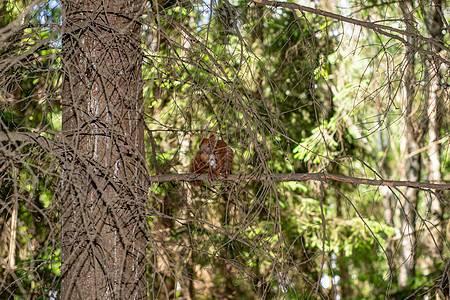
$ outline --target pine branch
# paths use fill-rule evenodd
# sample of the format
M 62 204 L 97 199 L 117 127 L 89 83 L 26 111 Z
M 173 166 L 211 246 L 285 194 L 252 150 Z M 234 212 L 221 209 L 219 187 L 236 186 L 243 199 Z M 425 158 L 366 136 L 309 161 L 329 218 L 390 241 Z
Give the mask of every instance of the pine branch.
M 271 179 L 277 181 L 320 181 L 324 182 L 331 181 L 345 182 L 357 185 L 387 186 L 390 187 L 406 187 L 437 190 L 450 190 L 450 184 L 446 184 L 425 182 L 396 181 L 388 180 L 380 180 L 351 177 L 341 175 L 318 173 L 289 173 L 285 174 L 264 174 L 242 175 L 228 175 L 227 179 L 221 176 L 218 179 L 222 181 L 236 181 L 255 180 L 262 181 Z M 189 174 L 168 174 L 151 176 L 151 181 L 161 183 L 173 181 L 192 181 L 196 180 L 207 181 L 207 174 L 197 174 L 191 173 Z
M 221 176 L 217 179 L 224 181 L 258 180 L 259 181 L 267 180 L 271 179 L 277 181 L 320 181 L 324 182 L 331 181 L 345 182 L 357 185 L 388 186 L 389 187 L 407 187 L 423 189 L 442 190 L 450 190 L 450 184 L 444 183 L 417 182 L 405 181 L 380 180 L 351 177 L 333 174 L 314 173 L 289 173 L 285 174 L 264 174 L 242 175 L 228 175 L 227 179 Z M 6 141 L 25 142 L 34 142 L 46 147 L 44 148 L 52 148 L 48 145 L 53 143 L 52 141 L 34 133 L 9 133 L 8 135 L 0 134 L 0 142 Z M 151 176 L 151 181 L 161 183 L 175 181 L 194 181 L 196 180 L 207 181 L 207 174 L 192 174 L 168 174 Z
M 415 52 L 421 53 L 434 58 L 438 61 L 450 66 L 450 61 L 443 56 L 439 55 L 438 54 L 440 50 L 444 51 L 448 53 L 450 50 L 448 47 L 434 39 L 425 37 L 415 33 L 411 33 L 404 30 L 382 24 L 355 19 L 319 9 L 314 8 L 293 3 L 265 0 L 251 0 L 254 2 L 265 6 L 277 8 L 281 7 L 293 10 L 297 10 L 323 16 L 343 22 L 363 27 L 393 39 L 397 40 Z M 403 36 L 409 36 L 415 39 L 436 47 L 437 51 L 432 51 L 423 49 L 412 44 L 403 38 Z

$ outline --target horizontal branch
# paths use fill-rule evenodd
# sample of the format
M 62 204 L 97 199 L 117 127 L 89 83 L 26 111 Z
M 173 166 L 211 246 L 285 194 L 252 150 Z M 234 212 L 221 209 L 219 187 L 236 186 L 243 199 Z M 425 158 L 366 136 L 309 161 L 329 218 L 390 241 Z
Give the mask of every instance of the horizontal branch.
M 324 182 L 332 180 L 332 181 L 345 182 L 360 185 L 384 186 L 393 187 L 406 187 L 427 189 L 440 190 L 450 190 L 450 184 L 443 184 L 424 182 L 398 181 L 366 179 L 339 175 L 319 173 L 290 173 L 286 174 L 264 174 L 242 175 L 230 175 L 226 178 L 220 176 L 219 180 L 233 181 L 248 180 L 257 180 L 261 181 L 265 180 L 286 181 L 320 181 Z M 53 141 L 35 133 L 10 133 L 8 134 L 0 134 L 0 142 L 10 141 L 13 142 L 24 142 L 37 143 L 51 152 L 54 148 Z M 207 174 L 173 174 L 155 175 L 151 176 L 151 181 L 161 183 L 175 181 L 194 181 L 196 180 L 207 181 Z
M 366 179 L 362 178 L 351 177 L 340 175 L 317 173 L 288 173 L 286 174 L 265 174 L 243 175 L 229 175 L 226 179 L 222 175 L 217 179 L 224 181 L 249 181 L 253 180 L 262 181 L 266 180 L 285 181 L 319 181 L 326 182 L 332 180 L 332 181 L 345 182 L 360 185 L 385 186 L 392 187 L 406 187 L 439 190 L 450 190 L 450 184 L 441 184 L 425 182 L 398 181 Z M 198 180 L 205 181 L 207 180 L 207 174 L 198 174 L 190 173 L 188 174 L 173 174 L 155 175 L 151 176 L 151 181 L 161 183 L 175 181 L 194 181 Z

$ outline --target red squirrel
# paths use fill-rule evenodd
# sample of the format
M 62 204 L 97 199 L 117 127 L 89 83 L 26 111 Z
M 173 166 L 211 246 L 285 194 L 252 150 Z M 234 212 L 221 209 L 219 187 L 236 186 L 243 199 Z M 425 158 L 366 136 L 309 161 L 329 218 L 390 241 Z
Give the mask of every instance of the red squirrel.
M 190 173 L 208 173 L 208 182 L 211 183 L 221 174 L 226 178 L 231 172 L 234 155 L 232 148 L 225 142 L 221 140 L 216 140 L 216 136 L 213 134 L 208 138 L 203 138 L 200 143 L 199 149 L 190 165 Z M 192 185 L 202 185 L 202 181 L 192 181 Z

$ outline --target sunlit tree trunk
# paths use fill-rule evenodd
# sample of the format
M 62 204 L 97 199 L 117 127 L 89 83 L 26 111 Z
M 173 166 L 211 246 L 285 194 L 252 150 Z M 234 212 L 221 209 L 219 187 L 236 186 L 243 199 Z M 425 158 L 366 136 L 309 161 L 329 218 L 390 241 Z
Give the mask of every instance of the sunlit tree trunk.
M 5 230 L 9 237 L 8 255 L 6 261 L 7 269 L 13 270 L 15 267 L 16 239 L 17 234 L 18 212 L 19 208 L 18 193 L 18 189 L 19 175 L 18 176 L 19 171 L 17 167 L 13 167 L 13 173 L 14 185 L 13 189 L 14 193 L 12 199 L 13 197 L 13 205 L 10 219 L 8 222 Z
M 339 253 L 337 261 L 338 266 L 338 270 L 340 278 L 339 284 L 340 288 L 340 299 L 350 299 L 352 296 L 351 281 L 349 271 L 349 263 L 345 256 L 345 252 L 342 248 Z M 338 219 L 344 219 L 342 210 L 343 210 L 342 202 L 342 198 L 339 194 L 336 198 L 336 215 Z
M 387 162 L 388 153 L 390 152 L 390 147 L 391 141 L 390 134 L 387 129 L 378 132 L 376 137 L 377 143 L 377 149 L 379 153 L 384 153 L 384 154 L 378 165 L 380 171 L 383 178 L 389 178 L 391 174 L 389 165 Z M 387 187 L 380 187 L 380 192 L 383 197 L 382 203 L 383 207 L 384 218 L 387 225 L 391 227 L 395 227 L 394 218 L 395 213 L 393 208 L 396 201 L 394 197 L 391 189 Z M 396 274 L 395 251 L 393 243 L 390 237 L 386 246 L 386 252 L 389 269 L 393 281 L 397 281 Z M 383 121 L 387 122 L 386 127 L 389 127 L 389 118 L 387 118 Z M 381 125 L 381 120 L 379 120 L 380 127 L 385 125 Z
M 9 248 L 7 260 L 8 268 L 10 269 L 14 269 L 15 267 L 15 259 L 16 245 L 17 225 L 18 203 L 17 199 L 14 200 L 14 201 L 11 219 L 10 222 L 10 229 Z
M 441 169 L 441 148 L 440 139 L 442 138 L 440 133 L 442 121 L 443 111 L 445 108 L 442 95 L 442 89 L 440 85 L 441 76 L 439 65 L 432 65 L 430 77 L 430 88 L 428 112 L 428 121 L 429 125 L 428 134 L 428 180 L 432 182 L 442 182 Z M 425 234 L 425 240 L 426 254 L 423 267 L 425 274 L 429 274 L 436 270 L 437 263 L 441 262 L 443 259 L 442 253 L 443 249 L 443 238 L 445 234 L 443 231 L 443 226 L 442 192 L 437 191 L 436 193 L 430 193 L 426 204 L 428 224 Z
M 441 142 L 440 144 L 441 135 L 442 119 L 445 114 L 445 107 L 443 91 L 444 91 L 441 83 L 442 79 L 440 64 L 432 61 L 426 64 L 428 77 L 424 79 L 429 83 L 429 94 L 427 95 L 428 111 L 428 148 L 427 152 L 428 156 L 428 180 L 432 182 L 441 182 L 442 178 L 441 169 Z M 430 194 L 430 200 L 427 204 L 427 208 L 430 214 L 430 222 L 429 230 L 426 235 L 426 239 L 427 255 L 425 259 L 425 268 L 427 273 L 432 272 L 434 268 L 435 263 L 442 260 L 443 240 L 443 225 L 442 227 L 443 216 L 442 203 L 438 197 L 439 193 L 435 194 Z M 442 41 L 443 37 L 442 28 L 443 28 L 441 4 L 441 0 L 435 0 L 433 4 L 424 8 L 426 27 L 431 37 L 438 41 Z
M 405 179 L 411 181 L 420 181 L 421 162 L 420 153 L 418 152 L 419 146 L 417 133 L 414 127 L 414 103 L 415 93 L 414 84 L 415 50 L 410 47 L 407 48 L 404 60 L 402 98 L 404 110 L 404 115 L 405 125 L 404 129 L 405 151 L 404 155 L 405 159 L 403 163 Z M 416 256 L 416 235 L 415 231 L 416 217 L 415 211 L 418 201 L 418 189 L 407 188 L 404 199 L 401 214 L 401 231 L 402 235 L 401 244 L 401 263 L 398 284 L 403 287 L 407 286 L 409 280 L 414 278 L 415 274 Z M 399 3 L 402 10 L 407 32 L 411 33 L 415 33 L 414 22 L 411 11 L 411 1 L 403 1 Z M 412 37 L 408 35 L 407 40 L 410 45 L 415 45 L 416 43 Z
M 60 299 L 142 299 L 146 297 L 145 261 L 145 205 L 148 184 L 145 183 L 143 106 L 140 43 L 140 17 L 144 2 L 139 0 L 67 0 L 62 2 L 63 29 L 61 62 L 63 70 L 62 107 L 65 148 L 61 150 L 67 159 L 63 165 L 60 191 L 62 232 L 61 237 L 62 258 Z

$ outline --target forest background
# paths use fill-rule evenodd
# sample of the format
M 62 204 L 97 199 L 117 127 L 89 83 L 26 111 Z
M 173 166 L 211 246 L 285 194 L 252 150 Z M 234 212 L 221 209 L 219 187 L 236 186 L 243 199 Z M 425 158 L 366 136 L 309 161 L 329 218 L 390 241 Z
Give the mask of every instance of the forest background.
M 448 299 L 450 291 L 449 228 L 450 171 L 449 132 L 449 4 L 444 1 L 325 0 L 307 1 L 182 0 L 4 1 L 0 5 L 0 299 L 143 299 L 301 299 L 305 298 L 358 299 Z M 211 183 L 188 172 L 201 138 L 214 134 L 233 148 L 235 156 L 231 175 Z M 205 181 L 201 188 L 189 184 L 192 179 Z

